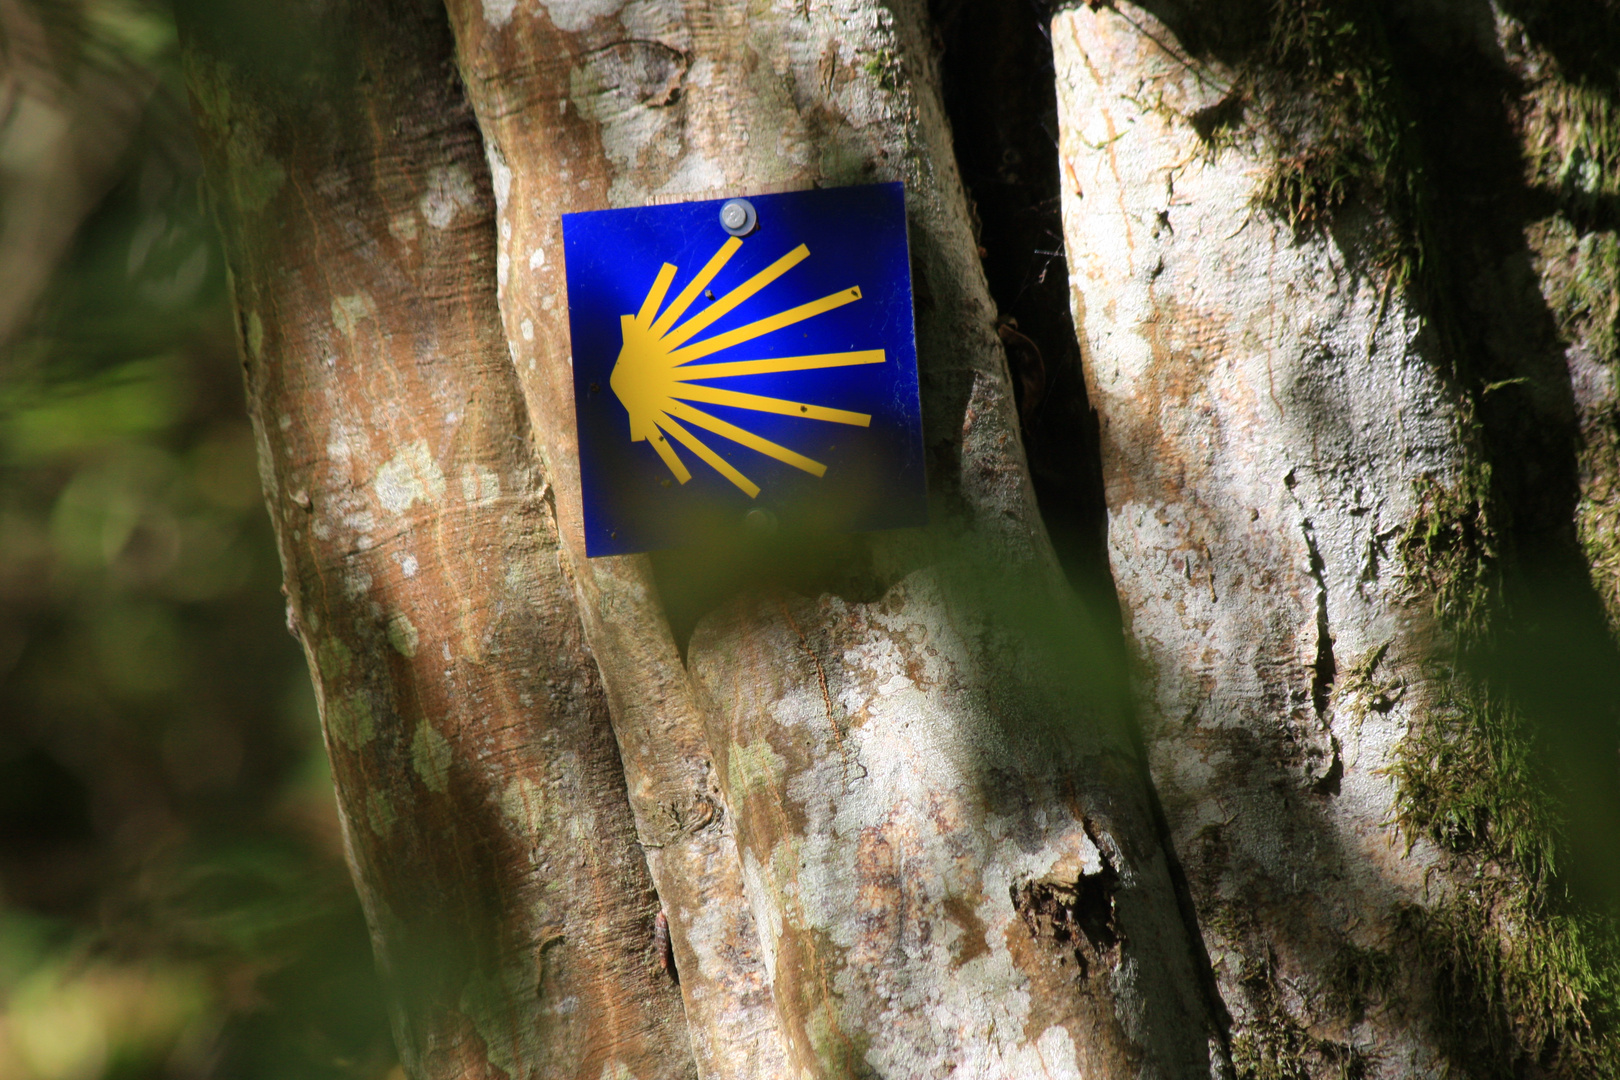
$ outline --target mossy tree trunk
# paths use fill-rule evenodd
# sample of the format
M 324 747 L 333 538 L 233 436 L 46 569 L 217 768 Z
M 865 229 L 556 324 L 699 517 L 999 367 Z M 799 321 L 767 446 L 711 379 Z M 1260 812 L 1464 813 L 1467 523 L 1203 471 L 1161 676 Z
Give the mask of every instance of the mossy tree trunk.
M 352 3 L 267 17 L 248 8 L 190 13 L 189 77 L 231 262 L 251 399 L 287 575 L 291 619 L 311 657 L 356 875 L 396 998 L 396 1030 L 408 1072 L 421 1076 L 725 1075 L 1208 1075 L 1225 1053 L 1109 679 L 1085 666 L 1086 617 L 1065 589 L 1030 494 L 1006 373 L 935 88 L 929 34 L 921 6 L 864 3 L 833 10 L 704 7 L 622 20 L 580 4 L 533 10 L 451 5 L 467 86 L 483 123 L 488 170 L 480 169 L 437 15 L 428 5 Z M 919 533 L 768 551 L 707 551 L 708 565 L 758 572 L 696 582 L 694 565 L 583 558 L 557 225 L 560 212 L 648 199 L 879 180 L 908 181 L 935 526 Z M 681 997 L 655 964 L 651 915 L 668 912 Z M 797 567 L 796 591 L 781 588 L 781 565 Z M 507 333 L 489 318 L 499 296 Z
M 660 5 L 587 0 L 347 0 L 264 11 L 194 0 L 186 20 L 189 80 L 233 278 L 249 392 L 290 604 L 318 689 L 354 873 L 393 994 L 396 1035 L 411 1077 L 1251 1077 L 1615 1075 L 1619 976 L 1612 932 L 1582 904 L 1609 888 L 1602 851 L 1616 831 L 1614 711 L 1561 722 L 1573 702 L 1620 699 L 1620 667 L 1603 631 L 1612 494 L 1613 74 L 1598 78 L 1606 42 L 1571 40 L 1546 13 L 1454 5 L 1373 12 L 1349 1 L 1073 7 L 1054 18 L 1062 207 L 1085 378 L 1100 421 L 1109 554 L 1134 669 L 1130 693 L 1113 676 L 1108 626 L 1076 600 L 1054 556 L 1020 440 L 1039 396 L 1072 421 L 1086 397 L 991 303 L 937 85 L 937 42 L 921 0 L 743 0 Z M 928 529 L 848 538 L 717 539 L 701 551 L 585 558 L 559 217 L 568 211 L 877 181 L 906 182 L 930 490 Z M 1587 642 L 1571 676 L 1549 678 L 1522 657 Z M 652 927 L 666 914 L 679 985 L 662 970 Z M 1025 409 L 1015 407 L 1003 344 L 1015 348 Z M 1047 481 L 1042 499 L 1073 499 L 1090 484 Z M 1559 785 L 1596 795 L 1580 806 L 1547 795 Z
M 1612 1075 L 1616 1065 L 1613 929 L 1578 914 L 1612 884 L 1612 858 L 1590 826 L 1613 832 L 1616 790 L 1615 659 L 1574 534 L 1571 381 L 1529 266 L 1525 238 L 1560 234 L 1528 216 L 1520 135 L 1508 109 L 1547 109 L 1549 65 L 1526 62 L 1524 26 L 1481 5 L 1400 8 L 1314 0 L 1298 4 L 1112 5 L 1067 9 L 1052 23 L 1062 121 L 1062 195 L 1076 320 L 1101 431 L 1110 545 L 1152 768 L 1227 1007 L 1240 1076 Z M 1612 311 L 1588 295 L 1565 321 L 1599 336 Z M 1564 243 L 1601 259 L 1604 236 Z M 1572 136 L 1543 121 L 1544 142 Z

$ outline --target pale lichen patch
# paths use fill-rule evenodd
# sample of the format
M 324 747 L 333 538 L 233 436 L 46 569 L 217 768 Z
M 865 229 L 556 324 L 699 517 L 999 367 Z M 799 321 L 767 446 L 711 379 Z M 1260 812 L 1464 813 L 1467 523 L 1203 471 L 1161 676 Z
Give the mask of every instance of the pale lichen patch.
M 257 311 L 250 311 L 247 317 L 246 324 L 246 341 L 249 357 L 256 360 L 261 358 L 264 340 L 264 328 L 262 319 Z
M 449 226 L 461 210 L 474 208 L 477 204 L 477 193 L 469 174 L 465 168 L 458 164 L 436 168 L 429 174 L 428 186 L 418 205 L 424 219 L 435 229 L 442 230 Z
M 375 303 L 369 295 L 364 293 L 336 296 L 331 303 L 331 316 L 334 326 L 347 338 L 352 339 L 361 320 L 374 316 L 376 312 Z
M 375 722 L 369 698 L 362 690 L 347 694 L 328 695 L 324 697 L 324 713 L 327 729 L 333 739 L 351 751 L 361 749 L 375 737 Z
M 380 504 L 391 513 L 401 514 L 417 501 L 434 504 L 444 496 L 445 478 L 434 460 L 425 440 L 418 440 L 403 449 L 379 469 L 373 485 L 374 492 Z
M 504 815 L 511 823 L 522 828 L 533 829 L 538 819 L 534 809 L 541 800 L 541 793 L 537 784 L 529 778 L 520 776 L 507 784 L 501 793 L 501 808 Z
M 667 178 L 682 147 L 680 124 L 672 109 L 664 108 L 676 98 L 688 65 L 686 55 L 656 41 L 634 41 L 595 51 L 570 71 L 569 100 L 583 117 L 598 122 L 600 144 L 613 167 L 608 202 L 614 206 L 640 205 L 647 195 L 643 181 L 656 182 L 656 178 Z M 579 183 L 585 191 L 598 181 L 588 176 Z
M 515 558 L 507 564 L 503 580 L 507 589 L 511 594 L 525 597 L 534 595 L 536 581 L 533 567 L 523 558 Z
M 373 581 L 370 573 L 360 566 L 355 566 L 346 570 L 342 575 L 341 579 L 344 597 L 352 600 L 360 598 L 370 591 Z M 368 537 L 360 536 L 357 546 L 363 546 Z
M 440 794 L 446 793 L 453 753 L 449 743 L 425 718 L 419 724 L 414 734 L 411 747 L 412 768 L 429 789 Z
M 486 158 L 490 171 L 493 189 L 497 205 L 497 212 L 504 215 L 513 180 L 513 173 L 504 156 L 497 145 L 492 141 L 486 143 Z
M 570 33 L 586 29 L 593 21 L 616 14 L 624 5 L 624 0 L 540 0 L 549 19 L 557 29 Z
M 482 0 L 482 12 L 486 24 L 495 29 L 500 29 L 509 23 L 517 6 L 518 0 Z
M 261 211 L 282 187 L 286 178 L 285 169 L 280 163 L 261 151 L 239 163 L 236 188 L 243 209 L 253 212 Z
M 413 658 L 416 654 L 419 642 L 419 632 L 410 619 L 404 613 L 397 613 L 390 618 L 387 627 L 387 636 L 391 646 L 401 655 L 407 658 Z
M 667 181 L 655 193 L 661 195 L 694 194 L 709 192 L 724 187 L 727 182 L 726 174 L 719 164 L 696 150 L 692 150 L 682 157 Z
M 334 636 L 323 640 L 317 648 L 317 665 L 323 681 L 329 683 L 342 679 L 347 675 L 352 666 L 352 654 L 344 642 Z
M 418 234 L 417 218 L 413 212 L 406 212 L 395 215 L 390 219 L 388 227 L 390 234 L 398 241 L 408 244 L 416 241 Z
M 1041 1067 L 1041 1075 L 1057 1080 L 1081 1080 L 1082 1075 L 1079 1066 L 1075 1042 L 1072 1035 L 1066 1028 L 1055 1025 L 1046 1029 L 1036 1043 L 1035 1047 Z
M 366 806 L 366 820 L 372 831 L 381 837 L 387 838 L 392 832 L 397 821 L 397 812 L 386 791 L 381 788 L 375 788 L 367 795 Z
M 464 499 L 469 503 L 488 503 L 500 497 L 500 483 L 498 474 L 486 465 L 474 464 L 463 468 L 460 478 L 461 491 Z
M 768 792 L 778 790 L 785 775 L 787 762 L 763 739 L 735 747 L 728 756 L 729 785 L 734 798 L 743 799 L 756 790 Z
M 364 459 L 371 452 L 371 443 L 368 429 L 354 418 L 341 414 L 332 418 L 324 451 L 333 463 L 348 465 L 356 455 Z

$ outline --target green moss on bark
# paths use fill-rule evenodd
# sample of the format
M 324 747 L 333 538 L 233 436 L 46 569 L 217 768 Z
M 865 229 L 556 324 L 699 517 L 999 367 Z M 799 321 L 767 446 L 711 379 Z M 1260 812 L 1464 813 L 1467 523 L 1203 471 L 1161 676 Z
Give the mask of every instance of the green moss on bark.
M 1237 1021 L 1231 1043 L 1232 1062 L 1240 1080 L 1358 1080 L 1369 1073 L 1368 1056 L 1348 1039 L 1329 1037 L 1329 1033 L 1342 1033 L 1361 1019 L 1360 1015 L 1384 998 L 1396 968 L 1392 959 L 1377 951 L 1346 944 L 1338 954 L 1324 984 L 1314 987 L 1288 986 L 1255 921 L 1253 905 L 1242 902 L 1216 901 L 1201 918 L 1218 940 L 1245 943 L 1239 950 L 1220 953 L 1213 958 L 1225 981 L 1238 989 L 1228 1002 Z M 1208 827 L 1200 838 L 1204 844 L 1221 845 L 1219 826 Z M 1293 1009 L 1285 1002 L 1285 993 L 1297 1003 Z
M 1278 976 L 1269 957 L 1245 957 L 1237 980 L 1244 998 L 1245 1023 L 1232 1042 L 1233 1063 L 1239 1076 L 1247 1080 L 1317 1080 L 1328 1076 L 1338 1080 L 1358 1080 L 1367 1075 L 1369 1062 L 1363 1052 L 1351 1044 L 1318 1036 L 1293 1017 L 1281 1000 Z
M 1435 622 L 1457 638 L 1462 649 L 1478 645 L 1488 633 L 1491 605 L 1500 585 L 1500 559 L 1496 531 L 1490 518 L 1491 471 L 1488 464 L 1478 464 L 1448 485 L 1426 475 L 1413 484 L 1419 510 L 1398 541 L 1398 551 L 1410 599 L 1428 598 Z
M 1612 376 L 1620 362 L 1620 213 L 1620 98 L 1612 78 L 1592 80 L 1567 73 L 1554 55 L 1528 35 L 1517 43 L 1517 63 L 1530 76 L 1519 119 L 1527 182 L 1539 192 L 1552 197 L 1555 212 L 1527 227 L 1526 236 L 1543 293 L 1565 347 L 1607 368 Z M 1575 514 L 1579 540 L 1587 559 L 1593 584 L 1606 605 L 1611 632 L 1620 636 L 1620 419 L 1612 388 L 1581 396 L 1580 501 Z M 1594 55 L 1612 56 L 1613 38 L 1594 49 Z M 1612 76 L 1613 63 L 1599 65 Z
M 1586 348 L 1602 363 L 1613 366 L 1620 358 L 1620 235 L 1613 231 L 1580 232 L 1566 217 L 1558 216 L 1532 226 L 1529 237 L 1549 307 L 1557 320 L 1563 342 Z
M 1552 911 L 1540 889 L 1528 895 L 1484 864 L 1470 889 L 1427 908 L 1410 907 L 1403 914 L 1401 934 L 1434 974 L 1431 1019 L 1455 1074 L 1481 1080 L 1506 1080 L 1523 1076 L 1597 1078 L 1620 1076 L 1620 1045 L 1616 1039 L 1616 1010 L 1620 995 L 1620 960 L 1612 927 L 1568 913 Z
M 1283 213 L 1295 228 L 1324 228 L 1351 196 L 1383 206 L 1392 226 L 1381 257 L 1404 279 L 1421 261 L 1418 224 L 1420 172 L 1408 147 L 1410 124 L 1401 113 L 1379 15 L 1357 0 L 1282 0 L 1274 6 L 1271 30 L 1264 52 L 1262 85 L 1270 83 L 1266 97 L 1281 103 L 1261 110 L 1277 158 L 1262 187 L 1261 200 Z
M 1546 790 L 1549 778 L 1540 774 L 1532 754 L 1533 738 L 1519 713 L 1503 698 L 1449 665 L 1435 662 L 1425 672 L 1434 691 L 1420 722 L 1413 726 L 1391 771 L 1397 785 L 1397 819 L 1410 837 L 1425 836 L 1445 851 L 1459 855 L 1483 854 L 1533 887 L 1548 880 L 1554 870 L 1556 821 Z
M 1380 11 L 1363 0 L 1277 0 L 1248 18 L 1235 18 L 1221 35 L 1235 40 L 1235 78 L 1227 96 L 1191 120 L 1210 149 L 1251 141 L 1269 161 L 1254 203 L 1286 220 L 1301 235 L 1331 229 L 1341 210 L 1355 199 L 1377 208 L 1369 253 L 1372 264 L 1390 276 L 1392 287 L 1404 286 L 1420 270 L 1426 255 L 1423 169 L 1412 144 L 1412 123 L 1401 101 Z
M 1468 668 L 1488 640 L 1501 593 L 1497 549 L 1487 510 L 1488 472 L 1447 487 L 1429 479 L 1419 483 L 1420 510 L 1398 547 L 1412 597 L 1428 597 L 1444 645 L 1423 670 L 1429 695 L 1389 769 L 1397 788 L 1395 821 L 1412 843 L 1422 836 L 1435 844 L 1450 861 L 1449 880 L 1466 884 L 1401 913 L 1399 931 L 1432 978 L 1426 1012 L 1454 1074 L 1479 1080 L 1524 1076 L 1583 1078 L 1620 1076 L 1620 941 L 1612 920 L 1577 911 L 1566 900 L 1557 878 L 1560 824 L 1550 791 L 1556 780 L 1540 761 L 1537 736 L 1510 700 Z
M 1579 224 L 1613 227 L 1615 223 L 1601 221 L 1608 216 L 1601 207 L 1602 200 L 1620 195 L 1620 109 L 1609 88 L 1568 81 L 1557 74 L 1556 66 L 1541 58 L 1548 73 L 1529 89 L 1524 127 L 1528 176 L 1532 184 L 1558 195 L 1563 213 Z

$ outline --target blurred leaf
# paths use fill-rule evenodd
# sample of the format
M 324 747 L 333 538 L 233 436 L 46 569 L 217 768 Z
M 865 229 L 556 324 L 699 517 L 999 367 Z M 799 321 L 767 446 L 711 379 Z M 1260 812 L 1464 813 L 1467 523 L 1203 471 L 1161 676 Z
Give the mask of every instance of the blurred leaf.
M 21 1080 L 92 1080 L 97 1077 L 135 1074 L 151 1075 L 212 1003 L 205 976 L 196 966 L 165 963 L 118 964 L 60 962 L 41 966 L 17 987 L 12 999 L 7 1031 Z
M 8 911 L 0 908 L 0 999 L 9 999 L 15 987 L 51 957 L 61 951 L 69 935 L 68 929 L 62 922 L 23 911 Z
M 79 382 L 48 385 L 0 384 L 0 452 L 8 465 L 36 464 L 132 438 L 154 435 L 170 429 L 185 413 L 187 393 L 174 361 L 161 358 L 130 362 Z

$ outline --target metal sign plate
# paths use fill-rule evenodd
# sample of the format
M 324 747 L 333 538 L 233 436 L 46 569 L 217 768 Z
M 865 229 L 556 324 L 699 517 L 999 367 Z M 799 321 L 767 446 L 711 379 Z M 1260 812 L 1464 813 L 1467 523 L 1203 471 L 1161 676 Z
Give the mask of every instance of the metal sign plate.
M 858 531 L 921 525 L 926 522 L 923 455 L 903 187 L 894 183 L 563 215 L 564 244 L 587 553 L 593 557 L 695 545 L 738 531 Z

